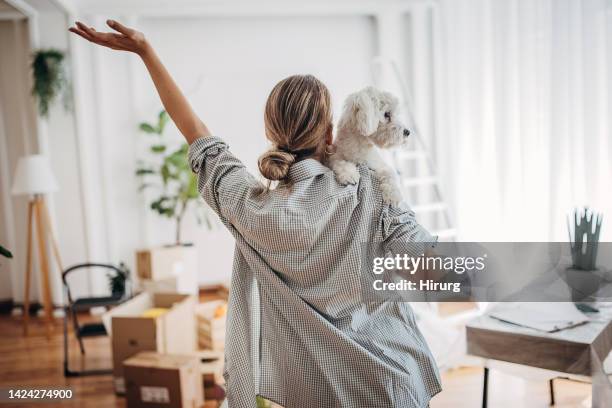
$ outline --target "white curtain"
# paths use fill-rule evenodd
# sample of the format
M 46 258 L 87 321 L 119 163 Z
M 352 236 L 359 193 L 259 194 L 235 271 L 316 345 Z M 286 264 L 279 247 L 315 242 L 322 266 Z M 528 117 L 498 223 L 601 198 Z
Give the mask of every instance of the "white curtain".
M 438 73 L 435 78 L 436 157 L 447 194 L 452 205 L 461 240 L 493 241 L 567 240 L 566 215 L 574 206 L 588 205 L 606 214 L 601 239 L 612 240 L 612 84 L 612 2 L 607 0 L 441 0 L 435 14 L 433 35 L 437 37 Z

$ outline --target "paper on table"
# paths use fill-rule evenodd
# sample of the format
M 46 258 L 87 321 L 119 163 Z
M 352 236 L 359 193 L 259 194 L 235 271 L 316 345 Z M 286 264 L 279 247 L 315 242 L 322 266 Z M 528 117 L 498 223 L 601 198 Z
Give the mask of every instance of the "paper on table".
M 513 303 L 501 304 L 489 313 L 490 316 L 499 320 L 534 329 L 546 332 L 554 332 L 585 323 L 589 320 L 587 317 L 577 309 L 573 303 L 565 302 L 557 302 L 553 303 L 541 302 L 523 302 L 519 303 Z

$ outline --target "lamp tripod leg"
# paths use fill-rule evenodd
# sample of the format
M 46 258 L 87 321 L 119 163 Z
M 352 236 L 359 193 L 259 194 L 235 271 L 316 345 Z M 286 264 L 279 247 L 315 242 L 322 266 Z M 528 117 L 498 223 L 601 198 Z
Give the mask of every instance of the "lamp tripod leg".
M 31 279 L 32 259 L 32 223 L 34 206 L 34 202 L 30 201 L 28 204 L 27 243 L 26 268 L 23 308 L 23 330 L 24 336 L 28 336 L 29 312 L 29 307 Z
M 47 337 L 50 339 L 53 320 L 53 310 L 49 276 L 50 278 L 48 259 L 45 244 L 45 239 L 46 233 L 43 222 L 43 209 L 42 198 L 38 197 L 35 202 L 35 216 L 36 220 L 39 255 L 40 266 L 42 281 L 43 302 L 46 319 L 46 325 Z
M 47 234 L 51 242 L 51 245 L 56 262 L 59 269 L 60 275 L 63 271 L 63 268 L 57 242 L 53 233 L 53 230 L 51 225 L 49 212 L 45 202 L 41 200 L 41 204 L 43 211 L 43 219 Z

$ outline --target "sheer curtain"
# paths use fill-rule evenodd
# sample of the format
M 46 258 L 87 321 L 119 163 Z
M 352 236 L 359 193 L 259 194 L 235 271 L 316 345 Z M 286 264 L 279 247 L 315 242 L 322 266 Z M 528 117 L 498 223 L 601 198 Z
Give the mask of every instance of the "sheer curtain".
M 436 157 L 449 200 L 452 205 L 461 240 L 524 240 L 567 240 L 566 215 L 573 207 L 587 204 L 606 213 L 601 240 L 612 240 L 612 168 L 610 162 L 612 153 L 612 1 L 603 0 L 441 0 L 435 13 L 433 35 L 437 37 L 438 68 L 434 83 L 437 97 L 434 106 L 436 129 Z

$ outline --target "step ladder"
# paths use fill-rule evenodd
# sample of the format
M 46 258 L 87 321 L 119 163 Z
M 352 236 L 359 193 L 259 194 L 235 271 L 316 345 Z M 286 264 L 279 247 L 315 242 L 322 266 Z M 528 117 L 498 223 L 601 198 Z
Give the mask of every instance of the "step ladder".
M 395 62 L 378 56 L 372 63 L 372 74 L 375 86 L 383 88 L 384 75 L 390 76 L 397 89 L 388 89 L 400 98 L 401 113 L 405 116 L 405 121 L 411 132 L 411 137 L 413 141 L 407 149 L 393 151 L 391 159 L 399 175 L 404 197 L 416 215 L 419 222 L 441 241 L 455 241 L 457 233 L 453 225 L 448 204 L 444 201 L 435 164 L 424 141 L 413 113 L 412 97 Z

